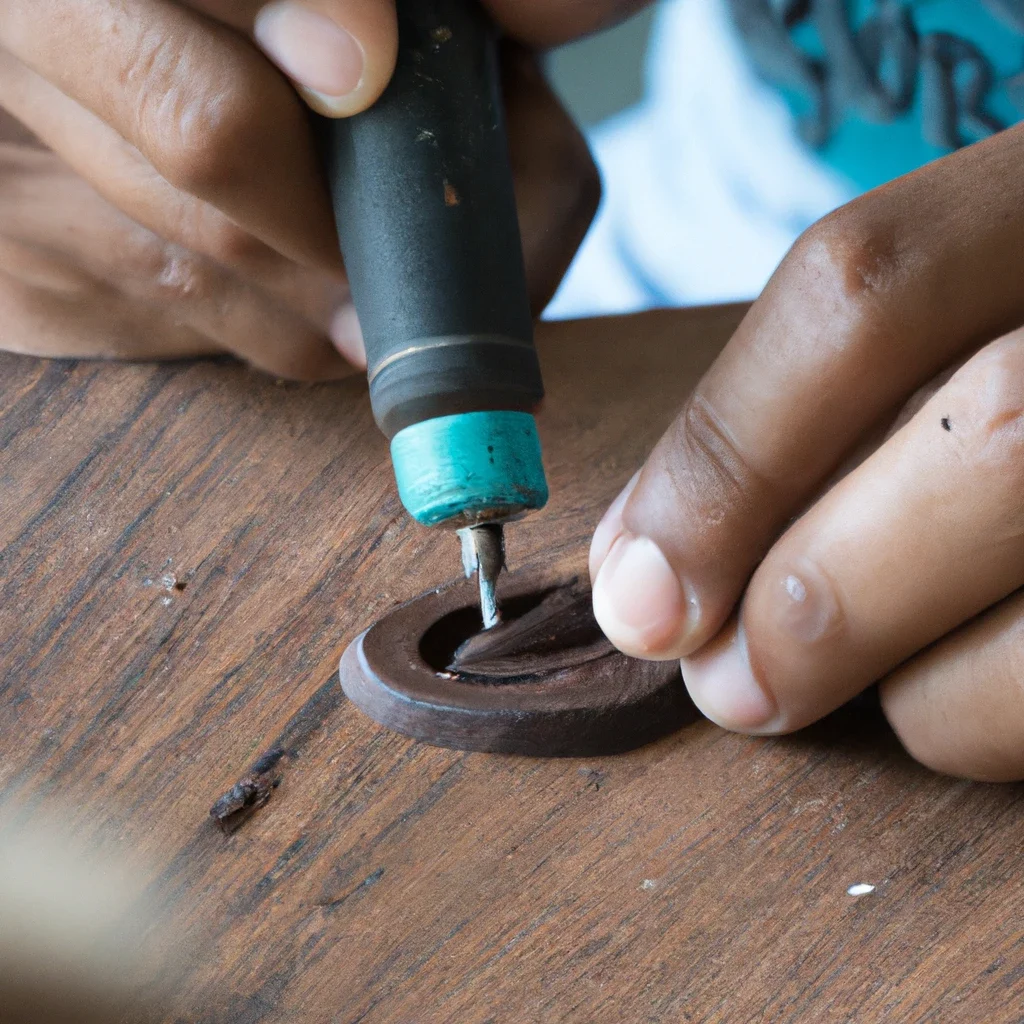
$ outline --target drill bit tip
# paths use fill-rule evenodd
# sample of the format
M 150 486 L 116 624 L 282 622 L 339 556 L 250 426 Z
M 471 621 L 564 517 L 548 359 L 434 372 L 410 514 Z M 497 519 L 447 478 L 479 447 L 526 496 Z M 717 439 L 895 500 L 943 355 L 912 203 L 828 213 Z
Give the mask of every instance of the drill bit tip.
M 504 532 L 501 524 L 484 524 L 459 531 L 462 548 L 463 568 L 468 579 L 475 571 L 478 575 L 482 617 L 485 630 L 497 626 L 501 620 L 496 590 L 498 577 L 505 566 Z

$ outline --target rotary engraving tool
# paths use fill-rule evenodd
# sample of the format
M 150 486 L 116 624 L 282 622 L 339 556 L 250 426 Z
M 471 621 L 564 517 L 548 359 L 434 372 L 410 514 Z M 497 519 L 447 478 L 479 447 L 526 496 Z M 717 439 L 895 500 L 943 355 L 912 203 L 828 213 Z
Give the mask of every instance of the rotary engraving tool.
M 351 119 L 323 122 L 325 151 L 341 248 L 366 345 L 371 402 L 376 421 L 391 443 L 391 456 L 401 501 L 421 524 L 461 531 L 465 573 L 478 572 L 485 629 L 499 621 L 495 584 L 504 563 L 504 524 L 546 504 L 548 492 L 533 411 L 544 394 L 535 348 L 500 89 L 497 33 L 476 0 L 398 0 L 399 52 L 395 76 L 381 99 L 368 111 Z

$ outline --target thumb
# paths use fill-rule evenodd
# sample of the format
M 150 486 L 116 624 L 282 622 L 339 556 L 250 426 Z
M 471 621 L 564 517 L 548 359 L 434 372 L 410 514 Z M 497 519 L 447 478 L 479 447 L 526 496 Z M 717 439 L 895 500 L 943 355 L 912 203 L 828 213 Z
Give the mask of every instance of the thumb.
M 394 71 L 397 54 L 397 24 L 394 0 L 273 0 L 260 8 L 253 27 L 255 41 L 269 58 L 289 77 L 312 109 L 328 117 L 347 117 L 364 111 L 383 93 Z

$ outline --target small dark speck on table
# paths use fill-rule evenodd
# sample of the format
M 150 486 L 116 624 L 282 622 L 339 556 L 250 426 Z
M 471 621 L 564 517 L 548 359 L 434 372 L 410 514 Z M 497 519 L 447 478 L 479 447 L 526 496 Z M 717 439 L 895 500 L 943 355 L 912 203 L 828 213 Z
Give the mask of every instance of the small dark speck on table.
M 947 416 L 942 418 L 941 423 L 942 426 L 945 431 L 950 432 L 952 428 L 951 421 L 950 417 Z

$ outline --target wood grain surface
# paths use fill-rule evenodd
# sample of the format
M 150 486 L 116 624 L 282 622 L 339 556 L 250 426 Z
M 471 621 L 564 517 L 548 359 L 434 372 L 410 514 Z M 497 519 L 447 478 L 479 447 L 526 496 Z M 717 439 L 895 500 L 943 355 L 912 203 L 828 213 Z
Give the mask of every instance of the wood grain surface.
M 909 761 L 870 705 L 846 710 L 795 738 L 768 741 L 728 735 L 703 720 L 638 753 L 583 761 L 540 761 L 431 749 L 383 731 L 347 704 L 336 681 L 337 660 L 349 641 L 391 605 L 458 574 L 457 541 L 414 526 L 402 513 L 360 381 L 313 387 L 276 385 L 230 363 L 140 366 L 58 363 L 3 356 L 0 360 L 0 784 L 7 823 L 58 808 L 83 837 L 115 835 L 147 869 L 150 894 L 175 917 L 187 959 L 178 1011 L 167 1020 L 220 1024 L 281 1022 L 357 1024 L 751 1021 L 1009 1022 L 1024 1019 L 1024 912 L 1021 787 L 985 787 L 934 776 Z M 667 313 L 545 327 L 540 346 L 550 395 L 540 421 L 554 497 L 548 510 L 509 533 L 510 565 L 584 571 L 588 537 L 605 504 L 631 474 L 738 319 L 737 309 Z M 225 836 L 207 811 L 264 754 L 281 748 L 280 787 L 240 830 Z M 868 896 L 846 895 L 856 882 L 877 886 Z

